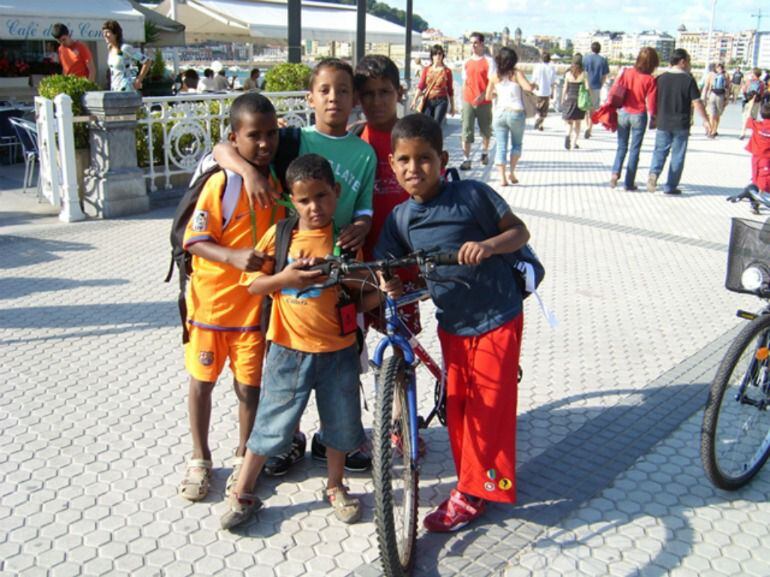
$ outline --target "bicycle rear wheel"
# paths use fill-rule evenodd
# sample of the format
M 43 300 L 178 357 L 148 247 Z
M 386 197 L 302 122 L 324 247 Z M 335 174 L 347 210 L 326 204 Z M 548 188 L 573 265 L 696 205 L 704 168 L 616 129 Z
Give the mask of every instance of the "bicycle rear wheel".
M 409 377 L 404 359 L 398 354 L 386 359 L 379 371 L 375 409 L 373 471 L 375 494 L 375 522 L 383 569 L 386 577 L 404 577 L 410 573 L 414 560 L 417 523 L 418 493 L 418 475 L 417 464 L 412 462 L 406 387 Z M 398 449 L 393 446 L 392 437 L 394 431 L 400 433 L 401 445 Z
M 711 385 L 703 420 L 701 435 L 701 456 L 706 474 L 715 486 L 728 490 L 735 490 L 745 485 L 755 476 L 770 456 L 770 357 L 770 315 L 761 315 L 742 330 L 730 346 Z

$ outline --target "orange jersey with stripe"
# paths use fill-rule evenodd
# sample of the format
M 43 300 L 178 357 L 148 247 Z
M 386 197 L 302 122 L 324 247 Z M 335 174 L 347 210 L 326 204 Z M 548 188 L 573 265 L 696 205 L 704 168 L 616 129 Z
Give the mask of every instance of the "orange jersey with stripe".
M 341 336 L 337 308 L 340 287 L 335 286 L 321 290 L 312 289 L 299 296 L 297 289 L 285 288 L 273 295 L 274 300 L 266 339 L 282 346 L 299 351 L 314 353 L 339 351 L 353 345 L 356 341 L 355 334 Z M 310 230 L 293 230 L 287 264 L 299 258 L 324 257 L 332 254 L 334 245 L 333 224 L 329 224 L 326 228 Z M 258 244 L 258 249 L 271 256 L 275 256 L 276 227 L 271 227 Z M 273 272 L 274 261 L 268 261 L 262 271 L 254 273 L 243 273 L 241 282 L 248 286 L 256 278 Z M 361 259 L 360 250 L 357 258 Z
M 243 186 L 231 195 L 226 189 L 226 173 L 222 171 L 211 176 L 202 189 L 193 214 L 186 228 L 183 244 L 186 249 L 198 242 L 211 242 L 227 248 L 245 249 L 254 247 L 253 237 L 259 240 L 275 220 L 284 219 L 285 209 L 281 206 L 265 208 L 255 207 L 256 227 L 253 236 L 248 200 Z M 208 260 L 193 254 L 192 261 L 193 272 L 187 297 L 188 319 L 191 324 L 207 329 L 229 331 L 259 331 L 262 297 L 249 294 L 247 288 L 239 284 L 242 271 L 228 264 Z

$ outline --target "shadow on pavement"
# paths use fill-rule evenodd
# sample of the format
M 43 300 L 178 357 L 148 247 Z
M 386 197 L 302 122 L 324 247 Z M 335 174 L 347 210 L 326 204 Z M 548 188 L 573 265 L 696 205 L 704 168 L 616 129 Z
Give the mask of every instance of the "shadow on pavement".
M 176 301 L 98 304 L 89 304 L 62 306 L 18 307 L 11 310 L 0 310 L 0 329 L 65 329 L 95 327 L 104 327 L 106 334 L 127 331 L 119 325 L 130 325 L 131 331 L 174 326 L 180 324 Z M 67 335 L 47 335 L 42 339 L 67 339 Z M 77 332 L 71 336 L 83 337 L 85 333 Z M 31 340 L 40 340 L 40 338 L 32 338 Z
M 0 300 L 24 297 L 36 293 L 64 291 L 84 287 L 102 287 L 124 285 L 130 282 L 126 279 L 99 279 L 77 280 L 61 278 L 31 277 L 9 277 L 0 279 Z
M 93 246 L 89 244 L 59 240 L 51 240 L 18 236 L 6 235 L 0 237 L 0 269 L 10 269 L 18 267 L 27 266 L 58 260 L 63 258 L 55 253 L 66 252 L 71 252 L 91 250 Z

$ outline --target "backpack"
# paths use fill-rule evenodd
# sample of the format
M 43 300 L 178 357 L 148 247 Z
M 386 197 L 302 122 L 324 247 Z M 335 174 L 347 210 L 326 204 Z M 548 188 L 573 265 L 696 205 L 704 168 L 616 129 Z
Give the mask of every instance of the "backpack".
M 717 74 L 714 79 L 712 87 L 713 91 L 720 91 L 724 92 L 725 86 L 725 78 L 724 74 Z
M 171 259 L 168 272 L 163 282 L 171 282 L 175 265 L 179 272 L 179 282 L 178 307 L 183 328 L 183 343 L 187 343 L 189 339 L 189 332 L 187 322 L 186 290 L 188 281 L 192 272 L 192 254 L 185 250 L 183 244 L 186 228 L 193 214 L 202 190 L 209 178 L 223 170 L 219 166 L 215 165 L 202 173 L 191 182 L 190 186 L 178 204 L 172 223 L 170 236 L 171 252 Z M 240 176 L 225 169 L 225 184 L 222 196 L 223 220 L 223 228 L 226 227 L 232 217 L 239 200 L 242 186 L 242 180 Z
M 761 90 L 762 85 L 760 80 L 754 79 L 749 83 L 747 93 L 746 91 L 745 97 L 746 101 L 752 100 Z
M 298 218 L 296 215 L 281 220 L 276 223 L 275 240 L 275 252 L 274 257 L 275 261 L 273 274 L 277 274 L 284 269 L 288 262 L 289 247 L 291 242 L 292 232 L 298 225 Z M 261 317 L 260 323 L 263 333 L 266 334 L 269 324 L 273 300 L 271 295 L 267 294 L 263 298 Z

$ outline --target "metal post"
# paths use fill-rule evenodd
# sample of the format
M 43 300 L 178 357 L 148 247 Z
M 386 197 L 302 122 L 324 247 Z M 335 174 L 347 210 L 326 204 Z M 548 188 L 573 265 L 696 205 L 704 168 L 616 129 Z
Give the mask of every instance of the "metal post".
M 407 94 L 411 87 L 412 78 L 411 75 L 411 63 L 412 41 L 413 11 L 413 0 L 406 0 L 406 19 L 405 26 L 406 30 L 405 47 L 405 64 L 404 69 L 405 79 L 407 86 Z
M 367 4 L 366 0 L 357 0 L 357 21 L 356 30 L 355 53 L 355 65 L 363 58 L 365 53 L 366 31 L 366 14 Z
M 758 63 L 760 43 L 760 30 L 761 22 L 763 17 L 762 10 L 758 8 L 757 14 L 752 14 L 752 17 L 756 17 L 757 21 L 756 29 L 754 35 L 753 47 L 752 62 L 752 67 L 754 68 L 758 67 Z
M 300 63 L 302 54 L 301 45 L 301 0 L 288 0 L 288 61 L 291 63 Z
M 61 181 L 62 195 L 62 207 L 58 219 L 64 222 L 72 222 L 84 220 L 86 216 L 81 209 L 76 172 L 72 104 L 71 97 L 65 94 L 60 94 L 55 97 L 56 113 L 59 141 L 59 153 L 62 177 Z
M 715 17 L 715 13 L 717 0 L 712 0 L 712 10 L 709 29 L 707 44 L 707 51 L 705 59 L 704 72 L 704 78 L 709 72 L 709 67 L 711 54 L 712 44 L 712 39 Z

